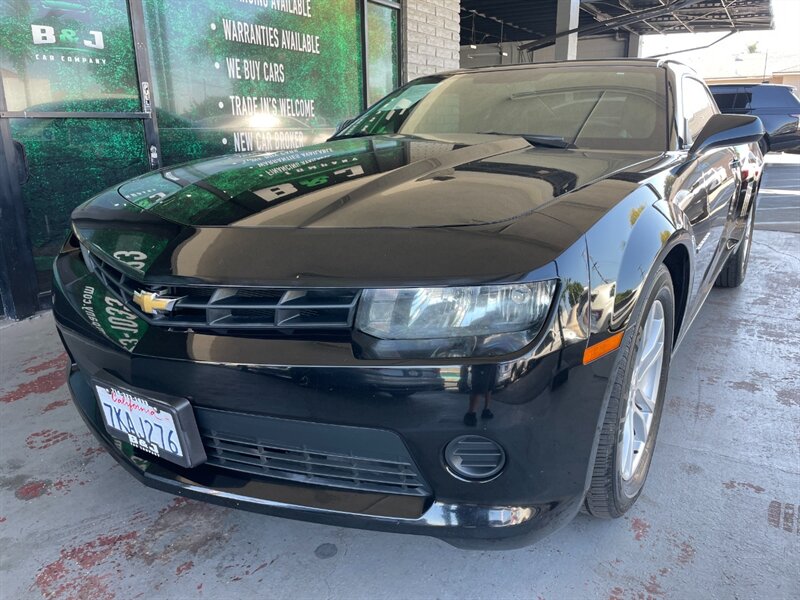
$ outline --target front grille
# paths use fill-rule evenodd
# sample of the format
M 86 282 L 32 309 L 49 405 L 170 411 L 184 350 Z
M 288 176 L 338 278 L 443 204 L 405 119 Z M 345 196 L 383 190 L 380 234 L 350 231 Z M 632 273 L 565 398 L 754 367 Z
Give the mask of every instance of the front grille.
M 241 438 L 234 435 L 203 431 L 201 433 L 207 456 L 207 464 L 226 469 L 272 478 L 358 491 L 386 493 L 414 496 L 427 496 L 430 492 L 414 465 L 407 456 L 398 455 L 392 459 L 385 457 L 379 458 L 332 452 L 328 450 L 292 447 L 288 444 Z
M 267 329 L 290 331 L 297 329 L 330 330 L 343 330 L 351 327 L 360 291 L 356 289 L 326 288 L 305 289 L 201 286 L 156 286 L 135 279 L 122 272 L 92 252 L 90 258 L 94 271 L 108 289 L 120 298 L 131 310 L 150 324 L 180 329 L 225 331 L 230 330 L 263 330 Z M 157 292 L 163 296 L 179 299 L 169 312 L 153 315 L 144 313 L 133 300 L 134 291 Z

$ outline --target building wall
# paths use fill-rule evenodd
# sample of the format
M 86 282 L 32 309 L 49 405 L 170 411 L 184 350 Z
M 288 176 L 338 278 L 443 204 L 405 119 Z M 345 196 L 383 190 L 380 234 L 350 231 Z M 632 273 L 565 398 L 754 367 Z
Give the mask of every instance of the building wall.
M 469 45 L 461 47 L 461 66 L 465 68 L 528 63 L 527 52 L 521 54 L 517 49 L 523 42 L 505 42 L 501 44 L 480 44 L 473 48 Z M 618 39 L 614 36 L 603 36 L 578 39 L 578 59 L 593 58 L 617 58 L 626 56 L 627 48 L 627 42 L 625 38 Z M 544 62 L 554 60 L 555 46 L 551 46 L 534 52 L 534 62 Z
M 783 85 L 788 85 L 794 87 L 796 91 L 800 91 L 800 73 L 796 72 L 794 73 L 774 73 L 772 79 L 772 83 L 779 83 Z
M 800 90 L 800 72 L 776 72 L 769 75 L 764 79 L 763 75 L 728 77 L 708 77 L 705 80 L 708 85 L 731 84 L 735 84 L 748 85 L 766 83 L 783 85 L 787 85 L 795 88 L 795 90 Z
M 405 4 L 405 21 L 403 29 L 404 69 L 404 77 L 406 81 L 424 75 L 458 68 L 460 60 L 460 0 L 408 0 Z

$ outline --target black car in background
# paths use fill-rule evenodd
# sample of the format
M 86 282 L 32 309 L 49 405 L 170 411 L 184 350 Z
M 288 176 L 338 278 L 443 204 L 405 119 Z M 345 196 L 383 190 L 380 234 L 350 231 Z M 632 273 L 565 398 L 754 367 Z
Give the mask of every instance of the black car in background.
M 582 507 L 596 517 L 621 517 L 640 496 L 654 452 L 671 358 L 713 286 L 737 287 L 746 274 L 761 168 L 763 127 L 756 117 L 719 114 L 711 94 L 693 71 L 669 60 L 610 60 L 543 64 L 457 71 L 416 79 L 375 104 L 326 142 L 292 151 L 230 155 L 155 171 L 102 192 L 73 211 L 72 230 L 54 265 L 54 315 L 71 363 L 68 385 L 80 414 L 113 457 L 144 484 L 189 497 L 266 513 L 334 524 L 436 536 L 458 545 L 523 545 L 570 521 Z
M 766 131 L 762 144 L 762 152 L 772 151 L 781 152 L 785 151 L 796 152 L 800 151 L 800 102 L 794 89 L 790 86 L 770 84 L 738 85 L 711 85 L 710 89 L 722 113 L 752 115 L 760 117 Z

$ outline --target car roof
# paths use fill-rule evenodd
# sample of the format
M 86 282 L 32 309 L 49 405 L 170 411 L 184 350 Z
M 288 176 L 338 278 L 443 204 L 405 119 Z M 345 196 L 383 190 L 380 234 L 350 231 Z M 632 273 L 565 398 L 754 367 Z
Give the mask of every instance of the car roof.
M 792 86 L 783 84 L 771 84 L 767 83 L 753 84 L 742 83 L 734 84 L 729 83 L 727 84 L 710 84 L 709 87 L 712 90 L 716 89 L 747 88 L 783 88 L 794 89 Z
M 487 72 L 526 69 L 551 68 L 557 66 L 579 66 L 590 67 L 594 66 L 627 67 L 670 68 L 677 70 L 695 73 L 694 69 L 678 61 L 658 58 L 599 58 L 597 59 L 588 59 L 526 63 L 507 65 L 462 68 L 445 72 L 444 74 Z

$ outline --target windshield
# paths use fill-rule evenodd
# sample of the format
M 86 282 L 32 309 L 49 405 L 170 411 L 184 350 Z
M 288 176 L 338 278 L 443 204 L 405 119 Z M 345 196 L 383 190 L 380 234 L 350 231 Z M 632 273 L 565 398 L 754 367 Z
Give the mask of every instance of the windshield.
M 544 147 L 558 140 L 569 147 L 630 150 L 652 150 L 663 151 L 667 149 L 667 120 L 664 70 L 653 67 L 562 66 L 488 71 L 426 77 L 411 82 L 378 102 L 336 136 L 337 138 L 381 134 L 437 135 L 468 134 L 501 134 L 526 135 L 535 146 L 537 136 Z

